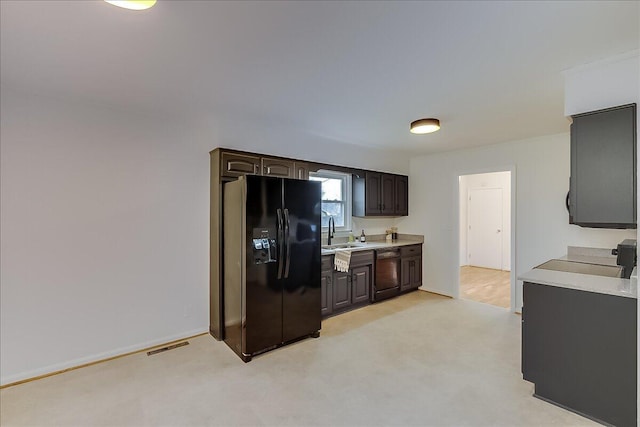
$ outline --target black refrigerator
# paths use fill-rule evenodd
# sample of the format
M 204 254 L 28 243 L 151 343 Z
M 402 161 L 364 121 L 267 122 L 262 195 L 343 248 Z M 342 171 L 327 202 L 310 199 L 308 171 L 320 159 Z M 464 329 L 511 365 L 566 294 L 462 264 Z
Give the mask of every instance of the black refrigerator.
M 224 185 L 223 205 L 224 291 L 225 343 L 246 362 L 258 354 L 309 336 L 318 337 L 321 326 L 321 244 L 320 240 L 321 184 L 317 182 L 249 175 Z

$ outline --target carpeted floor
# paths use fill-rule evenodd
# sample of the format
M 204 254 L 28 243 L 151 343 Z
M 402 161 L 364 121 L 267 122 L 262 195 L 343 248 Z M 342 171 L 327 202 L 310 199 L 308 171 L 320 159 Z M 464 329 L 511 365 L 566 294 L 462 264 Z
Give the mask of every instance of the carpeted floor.
M 520 317 L 505 310 L 471 301 L 451 299 L 420 291 L 325 320 L 320 338 L 305 340 L 260 356 L 245 365 L 225 344 L 205 335 L 190 340 L 190 345 L 151 356 L 141 353 L 0 390 L 0 423 L 4 426 L 261 426 L 359 425 L 364 426 L 414 425 L 425 426 L 498 426 L 597 425 L 586 419 L 533 397 L 533 385 L 522 380 L 520 369 Z

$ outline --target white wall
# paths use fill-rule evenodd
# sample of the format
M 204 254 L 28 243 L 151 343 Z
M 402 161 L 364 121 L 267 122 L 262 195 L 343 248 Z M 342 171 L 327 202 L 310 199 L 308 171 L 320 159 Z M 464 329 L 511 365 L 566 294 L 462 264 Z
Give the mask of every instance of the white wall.
M 559 134 L 529 140 L 517 141 L 470 149 L 412 158 L 411 165 L 409 195 L 411 202 L 409 216 L 398 225 L 425 236 L 423 263 L 423 289 L 455 297 L 459 295 L 458 277 L 459 267 L 458 175 L 515 169 L 515 263 L 512 267 L 512 274 L 520 274 L 547 260 L 564 254 L 568 245 L 576 246 L 613 247 L 624 238 L 635 238 L 635 230 L 616 230 L 588 229 L 569 224 L 565 203 L 570 171 L 569 134 Z M 516 288 L 516 309 L 520 311 L 522 304 L 522 283 L 518 280 Z
M 605 60 L 587 64 L 564 71 L 565 83 L 565 116 L 570 116 L 576 114 L 632 103 L 640 103 L 640 58 L 638 50 L 611 57 Z
M 206 331 L 208 322 L 207 287 L 208 160 L 205 147 L 188 127 L 167 117 L 153 118 L 86 104 L 65 103 L 60 100 L 16 94 L 2 87 L 1 152 L 1 361 L 2 384 L 165 341 Z
M 460 266 L 468 265 L 468 252 L 467 245 L 468 223 L 468 202 L 469 190 L 481 188 L 497 188 L 502 189 L 502 269 L 507 271 L 511 270 L 510 262 L 511 260 L 511 175 L 509 171 L 504 172 L 497 172 L 478 174 L 464 175 L 460 177 L 459 184 L 460 227 L 459 225 Z
M 40 95 L 19 93 L 3 86 L 1 99 L 0 148 L 1 221 L 0 264 L 0 382 L 4 384 L 199 333 L 208 331 L 209 197 L 209 150 L 222 146 L 320 161 L 339 159 L 344 164 L 362 168 L 367 165 L 391 172 L 408 172 L 409 160 L 395 153 L 367 150 L 308 135 L 288 133 L 282 128 L 249 129 L 228 121 L 188 119 L 158 114 L 152 116 L 87 102 L 48 98 Z

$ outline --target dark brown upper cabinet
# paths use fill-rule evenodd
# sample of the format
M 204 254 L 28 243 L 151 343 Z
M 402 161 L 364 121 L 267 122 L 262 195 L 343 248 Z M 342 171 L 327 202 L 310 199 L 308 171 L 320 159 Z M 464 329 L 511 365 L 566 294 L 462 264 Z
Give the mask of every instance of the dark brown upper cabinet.
M 308 163 L 295 161 L 294 164 L 294 177 L 295 179 L 304 180 L 308 180 L 309 178 L 309 165 Z
M 219 153 L 220 163 L 220 176 L 228 178 L 236 178 L 243 175 L 258 175 L 308 180 L 309 176 L 309 164 L 291 159 L 268 157 L 257 154 L 232 151 L 222 149 L 218 149 L 213 151 Z
M 221 160 L 222 166 L 220 172 L 222 176 L 231 177 L 238 177 L 244 175 L 260 175 L 261 167 L 261 157 L 247 154 L 240 154 L 232 152 L 221 151 Z
M 262 175 L 267 176 L 271 176 L 283 178 L 295 178 L 294 166 L 294 162 L 290 160 L 279 159 L 264 157 L 263 156 L 261 160 L 262 168 Z
M 408 177 L 406 176 L 366 171 L 363 176 L 354 175 L 353 182 L 353 215 L 358 217 L 371 216 L 404 216 L 408 215 Z
M 408 177 L 404 176 L 395 176 L 395 211 L 396 215 L 403 216 L 408 216 Z

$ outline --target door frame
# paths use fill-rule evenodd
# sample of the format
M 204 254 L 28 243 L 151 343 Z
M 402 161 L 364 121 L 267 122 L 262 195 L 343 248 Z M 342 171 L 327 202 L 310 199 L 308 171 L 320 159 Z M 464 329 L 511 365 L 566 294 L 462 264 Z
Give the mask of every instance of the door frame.
M 456 171 L 451 179 L 453 185 L 455 197 L 453 199 L 453 209 L 455 221 L 451 236 L 453 240 L 452 247 L 456 249 L 455 254 L 456 262 L 451 265 L 456 268 L 452 275 L 456 280 L 456 289 L 454 297 L 460 300 L 460 267 L 459 263 L 460 243 L 460 189 L 459 176 L 489 173 L 502 172 L 510 172 L 511 184 L 510 217 L 511 215 L 510 234 L 510 265 L 511 269 L 510 274 L 510 312 L 519 312 L 516 308 L 516 272 L 517 268 L 516 255 L 516 166 L 514 165 L 501 166 L 482 168 L 467 168 Z

